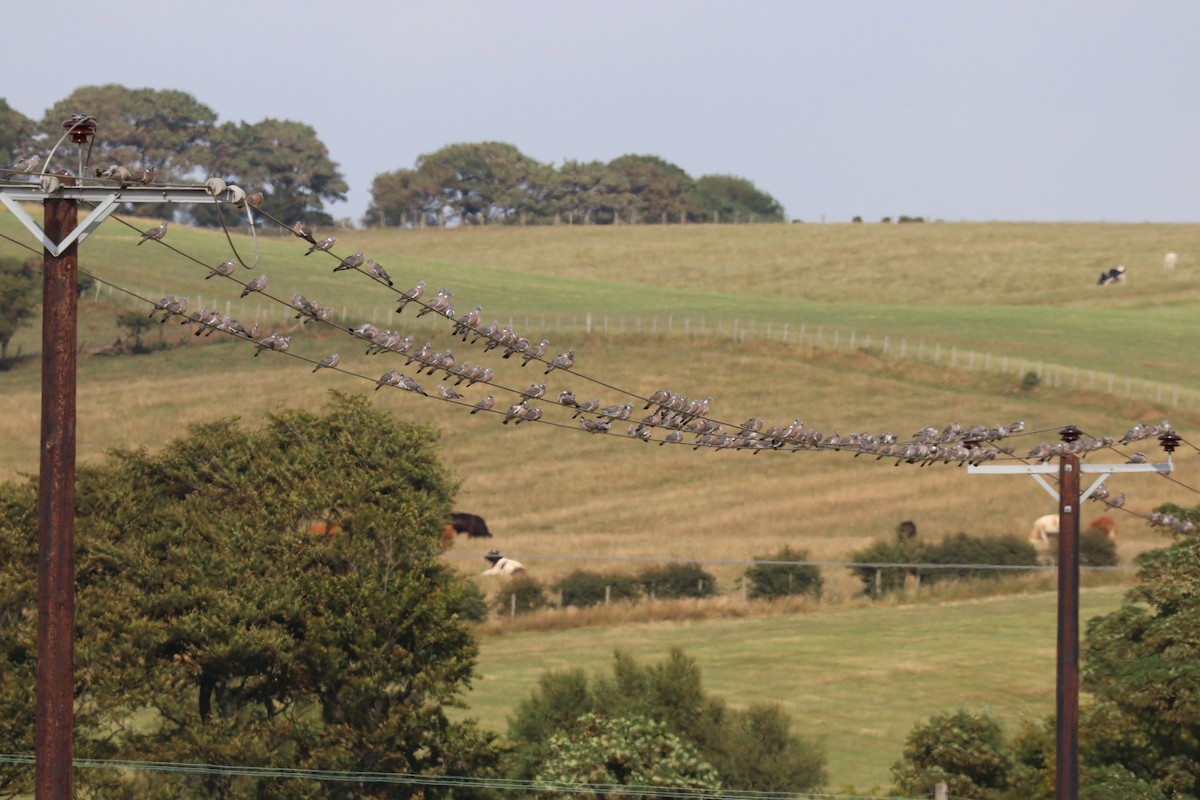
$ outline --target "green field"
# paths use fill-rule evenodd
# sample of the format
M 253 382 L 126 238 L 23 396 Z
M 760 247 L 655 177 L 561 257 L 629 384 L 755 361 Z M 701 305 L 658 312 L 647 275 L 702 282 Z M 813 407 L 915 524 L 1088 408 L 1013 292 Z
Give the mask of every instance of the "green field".
M 470 715 L 501 731 L 518 702 L 529 695 L 541 670 L 576 668 L 611 672 L 611 656 L 618 647 L 644 661 L 662 660 L 671 648 L 679 648 L 699 661 L 706 689 L 735 706 L 779 702 L 791 713 L 798 732 L 821 740 L 829 751 L 830 788 L 888 786 L 890 765 L 901 756 L 904 737 L 918 720 L 961 708 L 992 714 L 1016 727 L 1019 721 L 1039 722 L 1055 709 L 1056 600 L 1053 592 L 969 601 L 829 610 L 813 613 L 689 622 L 651 622 L 601 628 L 525 632 L 485 638 L 476 686 L 468 698 Z M 1109 586 L 1082 592 L 1081 619 L 1109 612 L 1119 604 L 1123 589 Z
M 563 387 L 611 405 L 664 388 L 713 401 L 711 417 L 735 424 L 755 415 L 783 425 L 797 417 L 826 433 L 890 430 L 903 437 L 926 425 L 1026 422 L 1029 434 L 1013 442 L 1023 451 L 1072 422 L 1091 434 L 1119 436 L 1135 423 L 1169 419 L 1191 443 L 1200 417 L 1198 226 L 974 223 L 902 225 L 640 226 L 337 232 L 340 255 L 362 250 L 387 267 L 399 290 L 421 280 L 452 289 L 460 315 L 475 305 L 532 338 L 548 337 L 552 353 L 574 348 L 578 375 L 547 377 L 550 397 Z M 222 279 L 203 281 L 204 268 L 109 221 L 81 246 L 80 267 L 116 285 L 155 299 L 167 291 L 295 335 L 292 352 L 314 359 L 339 350 L 352 374 L 311 373 L 311 364 L 216 336 L 198 340 L 173 323 L 163 326 L 164 338 L 182 345 L 146 356 L 92 356 L 116 337 L 115 315 L 139 304 L 104 285 L 81 301 L 78 420 L 79 458 L 86 464 L 113 447 L 162 447 L 196 421 L 239 415 L 250 425 L 280 406 L 321 407 L 332 388 L 371 393 L 379 406 L 438 430 L 443 454 L 461 481 L 457 508 L 485 516 L 496 539 L 458 542 L 448 561 L 466 574 L 484 569 L 483 553 L 495 546 L 547 582 L 575 569 L 634 570 L 621 559 L 683 558 L 734 562 L 797 546 L 815 560 L 839 560 L 908 519 L 931 541 L 963 530 L 979 535 L 1026 534 L 1033 519 L 1056 507 L 1028 477 L 971 476 L 951 465 L 922 468 L 831 452 L 711 452 L 587 434 L 546 402 L 547 424 L 501 425 L 497 417 L 400 391 L 370 392 L 381 372 L 403 364 L 391 356 L 368 356 L 341 331 L 296 329 L 287 310 Z M 899 619 L 916 621 L 910 640 L 929 644 L 928 660 L 980 667 L 992 657 L 993 612 L 1021 621 L 1035 612 L 997 600 L 952 606 L 959 632 L 949 648 L 934 643 L 941 607 L 841 611 L 859 587 L 844 571 L 830 570 L 822 613 L 711 622 L 729 628 L 685 642 L 693 623 L 597 627 L 549 636 L 571 652 L 594 640 L 600 662 L 616 641 L 650 655 L 677 636 L 712 671 L 708 685 L 740 702 L 756 699 L 753 687 L 773 685 L 778 669 L 758 670 L 774 656 L 755 637 L 777 641 L 769 626 L 845 626 L 845 638 L 825 648 L 885 664 Z M 879 730 L 836 702 L 823 708 L 835 784 L 882 782 L 913 718 L 966 701 L 998 710 L 1008 719 L 1044 711 L 1053 676 L 1043 647 L 1030 674 L 1036 685 L 1009 703 L 993 676 L 974 687 L 946 682 L 921 666 L 898 669 L 904 680 L 930 676 L 928 687 L 893 709 L 883 682 Z M 287 300 L 293 289 L 334 308 L 348 326 L 372 319 L 496 368 L 497 408 L 542 374 L 449 338 L 446 323 L 390 314 L 396 295 L 355 272 L 333 274 L 328 256 L 304 256 L 301 240 L 270 234 L 259 239 L 260 264 L 237 277 L 269 274 L 271 295 Z M 1 480 L 37 471 L 39 383 L 36 357 L 0 373 Z M 541 639 L 486 636 L 478 714 L 497 725 L 506 713 L 485 690 L 499 673 L 522 694 L 545 664 L 520 654 Z M 1200 475 L 1193 448 L 1178 453 L 1174 482 L 1154 476 L 1120 476 L 1105 485 L 1128 495 L 1127 510 L 1143 515 L 1165 500 L 1194 506 Z M 230 257 L 223 234 L 177 227 L 166 241 L 207 265 Z M 1132 514 L 1118 514 L 1122 563 L 1167 539 Z M 846 681 L 849 665 L 832 657 L 817 660 L 815 683 Z M 1097 272 L 1121 262 L 1130 270 L 1127 286 L 1096 287 Z M 741 656 L 746 693 L 733 692 L 718 663 Z M 37 326 L 21 330 L 11 346 L 27 356 L 40 347 Z M 711 564 L 723 590 L 732 591 L 744 565 Z M 25 242 L 29 236 L 5 213 L 0 233 Z M 1041 386 L 1022 392 L 1024 373 L 1041 370 Z M 926 664 L 925 647 L 907 654 L 897 664 Z M 1180 269 L 1163 272 L 1162 255 L 1179 252 Z M 0 256 L 29 254 L 0 238 Z M 238 251 L 251 258 L 256 244 L 240 236 Z M 470 404 L 486 391 L 478 385 L 466 391 Z M 1098 595 L 1099 606 L 1117 601 L 1112 591 Z M 1091 459 L 1124 460 L 1117 453 L 1098 453 Z M 1160 458 L 1153 442 L 1137 446 Z M 478 579 L 490 593 L 496 579 Z

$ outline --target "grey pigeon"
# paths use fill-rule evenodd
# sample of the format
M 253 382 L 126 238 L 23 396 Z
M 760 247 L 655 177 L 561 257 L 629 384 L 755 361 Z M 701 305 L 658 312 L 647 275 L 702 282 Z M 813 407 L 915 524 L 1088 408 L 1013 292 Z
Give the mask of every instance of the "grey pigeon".
M 530 385 L 522 394 L 522 397 L 527 400 L 535 400 L 540 398 L 545 395 L 547 387 L 545 381 L 539 383 Z
M 401 376 L 397 370 L 392 369 L 382 375 L 378 381 L 375 389 L 376 391 L 384 385 L 397 386 L 400 384 Z
M 311 228 L 301 221 L 296 221 L 290 229 L 297 237 L 305 239 L 312 244 L 316 243 Z
M 17 173 L 26 174 L 32 173 L 37 169 L 40 159 L 38 155 L 34 154 L 13 164 L 11 170 Z
M 601 406 L 601 401 L 597 398 L 595 399 L 591 399 L 577 405 L 577 410 L 573 416 L 573 418 L 578 418 L 581 414 L 594 412 Z
M 586 418 L 581 418 L 579 422 L 582 428 L 589 433 L 607 433 L 611 425 L 606 421 L 597 421 Z
M 527 408 L 520 412 L 520 413 L 514 424 L 518 425 L 524 421 L 536 421 L 540 419 L 543 413 L 541 407 L 536 407 L 534 408 Z
M 453 389 L 440 384 L 436 386 L 436 392 L 439 397 L 446 400 L 453 400 L 460 399 L 464 396 Z
M 236 270 L 236 261 L 232 259 L 212 268 L 210 272 L 205 278 L 205 280 L 215 276 L 229 277 Z
M 320 360 L 320 362 L 316 365 L 312 371 L 314 373 L 323 368 L 336 368 L 340 362 L 340 356 L 338 353 L 334 353 Z
M 97 170 L 97 177 L 114 180 L 123 183 L 127 182 L 130 178 L 130 170 L 122 165 L 113 164 L 102 170 Z
M 487 396 L 478 402 L 470 413 L 474 414 L 482 410 L 484 411 L 493 409 L 494 403 L 494 395 L 490 393 Z
M 683 432 L 680 430 L 671 430 L 659 444 L 661 446 L 667 443 L 671 443 L 673 444 L 682 442 Z
M 567 389 L 559 392 L 557 398 L 557 400 L 561 405 L 578 408 L 579 404 L 573 391 Z
M 568 350 L 567 352 L 554 357 L 543 374 L 549 375 L 555 369 L 570 369 L 574 363 L 574 354 L 573 350 Z
M 150 230 L 142 232 L 140 241 L 138 242 L 138 246 L 148 240 L 161 241 L 167 233 L 168 225 L 168 221 L 164 221 L 158 226 Z
M 328 237 L 315 243 L 308 249 L 304 255 L 308 255 L 314 252 L 319 251 L 325 252 L 331 249 L 336 242 L 336 237 Z
M 511 421 L 519 416 L 529 408 L 525 400 L 522 400 L 517 403 L 513 404 L 507 411 L 503 420 L 503 424 L 507 424 Z
M 251 280 L 244 288 L 239 297 L 244 298 L 250 293 L 263 291 L 267 285 L 267 277 L 265 274 Z
M 390 277 L 382 266 L 370 259 L 367 259 L 364 266 L 364 271 L 371 277 L 386 282 L 389 287 L 394 285 Z
M 399 384 L 402 388 L 412 392 L 427 396 L 420 383 L 408 376 L 404 375 L 400 375 Z
M 397 313 L 401 313 L 408 302 L 419 300 L 423 296 L 426 282 L 422 279 L 412 288 L 406 292 L 402 292 L 400 301 L 397 309 Z
M 531 360 L 540 359 L 544 354 L 549 344 L 549 340 L 544 339 L 538 344 L 531 347 L 523 353 L 522 367 L 526 366 Z
M 364 256 L 363 251 L 359 251 L 354 254 L 346 257 L 333 269 L 333 272 L 359 268 L 364 262 Z

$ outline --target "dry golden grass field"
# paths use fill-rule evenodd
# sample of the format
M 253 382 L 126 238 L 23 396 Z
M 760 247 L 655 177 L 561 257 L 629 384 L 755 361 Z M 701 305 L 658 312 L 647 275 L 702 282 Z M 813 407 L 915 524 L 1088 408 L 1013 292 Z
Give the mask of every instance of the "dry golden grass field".
M 694 398 L 713 397 L 710 416 L 734 425 L 754 415 L 784 425 L 796 417 L 825 433 L 890 430 L 904 439 L 925 425 L 1026 422 L 1027 434 L 1012 441 L 1019 455 L 1073 423 L 1091 435 L 1120 435 L 1134 424 L 1169 419 L 1185 439 L 1172 480 L 1153 475 L 1113 477 L 1106 485 L 1127 495 L 1127 513 L 1117 513 L 1121 563 L 1167 540 L 1137 517 L 1166 501 L 1197 504 L 1200 403 L 1200 225 L 929 223 L 919 224 L 502 228 L 406 231 L 337 231 L 339 256 L 361 250 L 387 267 L 399 290 L 426 279 L 430 292 L 449 287 L 460 316 L 479 303 L 485 320 L 510 324 L 531 339 L 550 338 L 549 356 L 573 348 L 576 373 L 546 376 L 549 399 L 564 387 L 609 406 L 665 387 Z M 703 559 L 729 593 L 746 566 L 737 563 L 790 545 L 821 561 L 838 561 L 909 519 L 929 541 L 961 531 L 982 535 L 1026 534 L 1034 517 L 1056 510 L 1052 499 L 1028 477 L 971 475 L 955 465 L 916 466 L 834 452 L 736 452 L 642 443 L 627 437 L 587 435 L 551 401 L 541 401 L 548 424 L 501 425 L 499 415 L 466 413 L 486 391 L 480 384 L 465 390 L 467 407 L 393 390 L 371 392 L 378 375 L 404 362 L 391 355 L 368 356 L 343 330 L 299 328 L 284 307 L 221 279 L 203 280 L 206 268 L 230 257 L 223 234 L 175 227 L 165 241 L 196 261 L 153 243 L 136 248 L 136 232 L 109 221 L 81 246 L 80 268 L 152 300 L 168 292 L 295 336 L 292 353 L 314 360 L 337 350 L 348 373 L 311 372 L 311 363 L 217 336 L 198 340 L 173 322 L 163 326 L 163 340 L 179 345 L 144 355 L 96 356 L 117 335 L 116 314 L 146 305 L 104 285 L 81 298 L 78 412 L 79 459 L 94 462 L 110 447 L 164 447 L 192 422 L 237 415 L 251 425 L 275 408 L 320 408 L 331 389 L 369 392 L 380 407 L 438 430 L 441 451 L 461 483 L 456 507 L 486 517 L 494 540 L 458 540 L 447 559 L 466 574 L 480 571 L 492 546 L 523 561 L 531 574 L 548 583 L 575 569 L 635 571 L 641 558 Z M 334 322 L 348 326 L 372 320 L 495 368 L 498 409 L 543 373 L 451 338 L 447 322 L 393 313 L 396 294 L 357 272 L 332 272 L 335 261 L 292 237 L 268 234 L 259 238 L 260 264 L 236 278 L 269 274 L 269 294 L 286 302 L 293 290 L 337 309 Z M 0 375 L 0 480 L 37 470 L 39 391 L 37 325 L 19 332 L 11 347 L 26 356 Z M 846 571 L 828 570 L 824 607 L 850 601 L 859 587 Z M 1098 272 L 1120 263 L 1130 270 L 1126 286 L 1097 287 Z M 1138 448 L 1161 460 L 1151 442 L 1090 457 L 1111 462 Z M 900 752 L 900 741 L 876 755 L 870 781 Z M 0 215 L 0 233 L 24 241 L 12 215 Z M 30 253 L 0 239 L 0 256 L 26 258 Z M 1179 269 L 1163 271 L 1165 252 L 1179 252 Z M 257 244 L 238 235 L 239 252 L 251 259 Z M 1043 374 L 1037 388 L 1021 389 L 1029 371 Z M 525 662 L 531 677 L 544 665 L 541 654 Z M 623 641 L 619 618 L 604 636 Z M 657 633 L 629 633 L 641 645 Z M 857 775 L 838 774 L 834 782 L 858 782 Z M 1101 512 L 1089 503 L 1084 522 Z M 497 579 L 478 579 L 490 593 Z M 430 390 L 442 377 L 421 379 Z M 143 229 L 157 222 L 129 219 Z

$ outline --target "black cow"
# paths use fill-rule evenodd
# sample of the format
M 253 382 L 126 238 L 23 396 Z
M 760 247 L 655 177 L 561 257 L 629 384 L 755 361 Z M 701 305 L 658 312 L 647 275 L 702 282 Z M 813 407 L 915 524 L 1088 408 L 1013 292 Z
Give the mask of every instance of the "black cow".
M 1103 271 L 1100 275 L 1098 284 L 1102 286 L 1112 284 L 1125 283 L 1125 266 L 1119 266 L 1117 267 Z
M 453 511 L 451 515 L 451 525 L 457 533 L 466 533 L 469 538 L 492 538 L 491 534 L 484 519 L 478 515 Z

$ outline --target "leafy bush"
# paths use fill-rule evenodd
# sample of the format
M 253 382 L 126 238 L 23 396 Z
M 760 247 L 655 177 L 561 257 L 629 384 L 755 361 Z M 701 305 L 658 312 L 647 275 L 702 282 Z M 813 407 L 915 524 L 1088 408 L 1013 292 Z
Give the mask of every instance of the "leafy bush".
M 1115 542 L 1111 541 L 1106 531 L 1098 528 L 1089 528 L 1080 533 L 1079 545 L 1080 549 L 1080 565 L 1085 566 L 1116 566 L 1119 561 Z
M 714 795 L 722 786 L 715 768 L 701 757 L 694 746 L 675 735 L 663 724 L 637 715 L 613 718 L 587 713 L 579 717 L 573 725 L 551 737 L 546 757 L 535 776 L 535 780 L 554 783 L 579 784 L 627 785 L 631 787 L 666 786 L 708 791 Z M 551 791 L 546 794 L 556 798 L 598 798 L 603 795 L 597 791 Z M 632 798 L 652 796 L 632 790 L 622 795 Z
M 647 593 L 658 599 L 693 598 L 704 598 L 717 594 L 716 578 L 701 568 L 696 562 L 687 564 L 668 564 L 662 567 L 650 568 L 641 572 L 638 579 Z
M 900 792 L 909 796 L 927 796 L 938 782 L 946 782 L 951 796 L 961 798 L 991 798 L 994 790 L 1002 790 L 1007 786 L 1014 763 L 999 723 L 987 715 L 973 715 L 963 709 L 954 714 L 936 716 L 915 726 L 906 739 L 903 758 L 892 767 L 893 777 Z
M 457 598 L 458 607 L 456 612 L 460 618 L 475 622 L 482 622 L 487 619 L 488 611 L 488 605 L 483 592 L 476 584 L 468 580 L 462 580 L 458 588 L 460 594 Z
M 543 585 L 534 578 L 526 575 L 518 575 L 501 588 L 493 602 L 493 607 L 500 616 L 511 614 L 515 610 L 515 614 L 524 614 L 544 608 L 550 604 Z
M 979 537 L 960 532 L 931 547 L 926 556 L 926 562 L 934 564 L 988 564 L 1006 566 L 1033 566 L 1037 564 L 1037 551 L 1032 544 L 1018 536 Z M 936 569 L 924 571 L 923 582 L 932 583 L 954 579 L 998 579 L 1025 570 L 986 570 L 965 568 L 961 569 Z
M 923 542 L 909 539 L 894 541 L 878 541 L 864 549 L 851 554 L 851 561 L 867 564 L 878 563 L 921 563 L 927 560 L 926 556 L 928 548 Z M 871 595 L 876 593 L 876 577 L 878 573 L 878 592 L 882 594 L 902 590 L 907 576 L 920 574 L 916 568 L 880 568 L 868 566 L 852 567 L 862 582 L 864 594 Z
M 1040 378 L 1035 371 L 1028 371 L 1024 376 L 1021 383 L 1021 390 L 1027 392 L 1031 391 L 1037 387 L 1040 383 Z
M 815 566 L 788 562 L 798 562 L 807 561 L 808 552 L 785 547 L 769 557 L 755 556 L 755 560 L 761 562 L 784 562 L 782 563 L 759 563 L 746 570 L 745 576 L 751 583 L 749 597 L 756 599 L 767 599 L 797 595 L 811 595 L 819 599 L 823 586 L 823 582 L 819 568 Z
M 580 570 L 568 575 L 553 587 L 562 596 L 562 606 L 588 607 L 604 603 L 606 599 L 636 601 L 641 595 L 641 585 L 638 579 L 629 575 L 604 574 Z
M 818 743 L 792 734 L 790 716 L 777 704 L 755 706 L 743 711 L 730 711 L 722 700 L 711 697 L 702 689 L 700 671 L 695 661 L 676 649 L 662 662 L 642 665 L 626 654 L 616 652 L 611 675 L 598 674 L 590 678 L 580 669 L 543 673 L 531 696 L 520 703 L 509 723 L 510 756 L 508 773 L 511 777 L 525 779 L 544 773 L 544 764 L 557 758 L 559 736 L 574 740 L 582 715 L 591 714 L 611 719 L 646 718 L 695 748 L 699 757 L 716 767 L 721 783 L 728 789 L 794 793 L 814 790 L 825 782 L 825 753 Z

